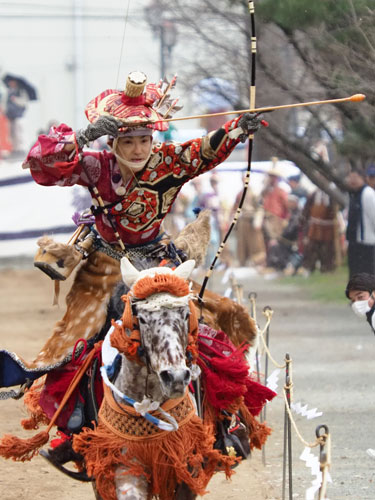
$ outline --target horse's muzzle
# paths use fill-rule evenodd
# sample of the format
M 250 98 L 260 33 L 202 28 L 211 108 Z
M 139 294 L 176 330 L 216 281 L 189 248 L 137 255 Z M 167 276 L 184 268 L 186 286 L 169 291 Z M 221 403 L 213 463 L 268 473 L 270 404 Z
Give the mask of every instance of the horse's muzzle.
M 182 369 L 170 369 L 161 371 L 159 374 L 161 381 L 169 397 L 181 397 L 184 393 L 185 390 L 191 379 L 191 371 L 187 368 Z

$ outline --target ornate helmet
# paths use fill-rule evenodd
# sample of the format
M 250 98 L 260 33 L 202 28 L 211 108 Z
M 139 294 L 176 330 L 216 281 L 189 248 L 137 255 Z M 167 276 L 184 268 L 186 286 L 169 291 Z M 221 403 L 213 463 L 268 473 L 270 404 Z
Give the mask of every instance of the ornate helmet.
M 95 122 L 100 116 L 112 116 L 119 120 L 124 122 L 124 128 L 120 131 L 125 132 L 129 129 L 140 127 L 146 127 L 154 130 L 163 131 L 168 130 L 168 124 L 162 120 L 172 117 L 173 113 L 181 109 L 181 107 L 177 107 L 178 98 L 172 100 L 168 92 L 174 88 L 177 78 L 175 75 L 170 82 L 165 79 L 157 84 L 146 84 L 147 77 L 144 73 L 136 71 L 129 74 L 127 79 L 125 91 L 109 89 L 104 91 L 95 98 L 90 101 L 86 107 L 85 112 L 88 119 L 91 123 Z

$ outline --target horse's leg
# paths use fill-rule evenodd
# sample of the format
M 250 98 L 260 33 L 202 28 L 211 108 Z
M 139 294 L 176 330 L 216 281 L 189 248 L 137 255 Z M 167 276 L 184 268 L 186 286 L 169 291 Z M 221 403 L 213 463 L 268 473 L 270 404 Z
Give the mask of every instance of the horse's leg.
M 117 500 L 146 500 L 148 496 L 148 482 L 144 476 L 139 476 L 139 477 L 128 475 L 123 473 L 127 469 L 124 467 L 118 467 L 116 471 L 115 478 Z
M 174 500 L 194 500 L 198 497 L 197 496 L 186 484 L 187 483 L 180 483 L 177 488 L 174 496 Z
M 122 474 L 126 469 L 123 467 L 119 467 L 116 471 L 115 479 L 116 489 L 116 499 L 112 500 L 146 500 L 148 493 L 148 485 L 147 481 L 145 477 L 138 477 L 127 475 Z M 96 500 L 103 500 L 98 491 L 95 482 L 93 482 L 92 485 L 95 495 Z M 188 500 L 191 498 L 189 497 L 181 497 L 181 500 L 185 499 Z M 194 497 L 190 497 L 193 499 Z

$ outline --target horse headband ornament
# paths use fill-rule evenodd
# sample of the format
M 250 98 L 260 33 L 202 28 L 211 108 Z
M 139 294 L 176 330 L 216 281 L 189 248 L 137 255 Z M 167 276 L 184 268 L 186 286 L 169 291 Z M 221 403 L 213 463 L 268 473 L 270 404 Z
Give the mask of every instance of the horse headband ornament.
M 121 131 L 126 132 L 129 128 L 138 127 L 146 127 L 153 130 L 164 131 L 168 130 L 169 124 L 163 120 L 170 119 L 174 113 L 182 108 L 177 106 L 178 98 L 172 100 L 169 92 L 174 88 L 177 78 L 175 75 L 169 83 L 166 79 L 160 80 L 158 84 L 151 83 L 146 85 L 146 75 L 141 72 L 137 71 L 129 74 L 127 79 L 126 86 L 124 91 L 111 89 L 107 89 L 90 101 L 86 107 L 85 112 L 88 119 L 91 123 L 95 122 L 100 116 L 111 116 L 121 121 L 127 123 Z
M 195 307 L 191 299 L 191 291 L 187 279 L 195 265 L 195 261 L 189 260 L 182 264 L 174 271 L 169 268 L 155 268 L 138 272 L 126 257 L 121 260 L 121 269 L 124 282 L 131 287 L 130 292 L 122 297 L 125 306 L 121 325 L 112 320 L 113 331 L 111 335 L 111 345 L 121 352 L 130 360 L 142 365 L 145 363 L 142 359 L 143 352 L 141 344 L 141 337 L 137 317 L 133 315 L 132 306 L 132 299 L 142 301 L 142 306 L 148 309 L 155 310 L 164 305 L 176 306 L 189 305 L 190 311 L 188 339 L 186 353 L 188 363 L 195 363 L 198 357 L 198 322 Z M 170 295 L 176 297 L 171 302 Z M 125 330 L 130 330 L 129 336 Z

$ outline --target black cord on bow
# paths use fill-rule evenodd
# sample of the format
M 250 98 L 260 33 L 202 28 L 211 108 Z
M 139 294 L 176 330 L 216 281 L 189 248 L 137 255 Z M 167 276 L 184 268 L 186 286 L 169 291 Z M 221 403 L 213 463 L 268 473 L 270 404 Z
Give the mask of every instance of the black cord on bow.
M 200 305 L 200 322 L 203 318 L 203 296 L 209 279 L 213 271 L 217 261 L 221 254 L 232 231 L 236 224 L 241 212 L 246 196 L 250 179 L 254 135 L 253 134 L 249 136 L 248 149 L 248 161 L 243 190 L 241 198 L 237 209 L 230 226 L 221 243 L 207 273 L 204 278 L 198 297 L 198 301 Z M 255 12 L 254 1 L 250 0 L 248 2 L 248 7 L 250 16 L 251 36 L 251 73 L 250 96 L 250 108 L 255 108 L 256 76 L 256 41 L 255 18 Z

